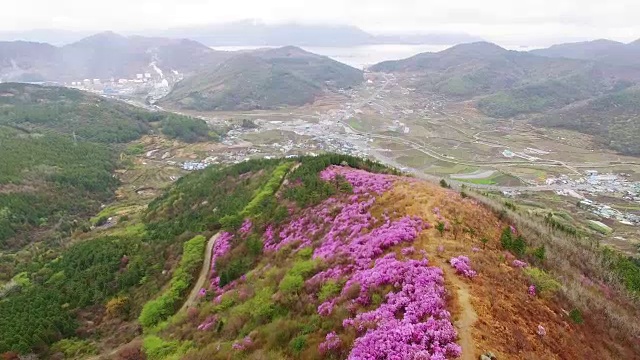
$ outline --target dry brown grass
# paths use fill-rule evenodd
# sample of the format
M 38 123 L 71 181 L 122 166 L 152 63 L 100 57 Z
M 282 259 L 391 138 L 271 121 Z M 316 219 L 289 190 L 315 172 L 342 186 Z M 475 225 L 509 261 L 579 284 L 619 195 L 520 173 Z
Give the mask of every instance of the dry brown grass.
M 493 351 L 501 359 L 635 359 L 640 352 L 634 338 L 638 331 L 636 322 L 638 311 L 637 303 L 623 293 L 610 300 L 598 289 L 585 287 L 580 283 L 581 275 L 586 274 L 595 279 L 614 280 L 597 252 L 587 244 L 577 243 L 575 239 L 555 234 L 544 225 L 511 211 L 502 217 L 497 216 L 503 209 L 502 204 L 479 196 L 463 199 L 457 192 L 443 189 L 434 184 L 410 180 L 397 184 L 391 191 L 379 198 L 371 213 L 378 217 L 385 210 L 393 217 L 408 215 L 418 216 L 432 224 L 438 221 L 433 209 L 438 206 L 442 215 L 451 223 L 457 218 L 463 231 L 447 231 L 442 237 L 434 228 L 423 231 L 415 245 L 416 249 L 426 249 L 431 264 L 449 270 L 449 258 L 463 254 L 469 256 L 478 276 L 472 280 L 461 279 L 468 284 L 472 307 L 478 318 L 472 329 L 476 359 L 482 352 Z M 564 286 L 557 295 L 531 298 L 527 293 L 529 282 L 522 270 L 511 267 L 506 259 L 499 240 L 502 229 L 513 223 L 531 246 L 545 245 L 547 256 L 543 266 Z M 452 271 L 445 271 L 450 300 L 450 307 L 454 320 L 458 320 L 463 309 L 458 299 L 458 288 Z M 567 314 L 574 307 L 581 309 L 585 319 L 582 325 L 573 324 Z M 536 334 L 538 325 L 544 326 L 548 335 L 543 337 Z M 480 240 L 483 236 L 489 240 L 485 248 Z M 473 247 L 484 249 L 476 253 L 472 252 Z M 441 254 L 437 250 L 439 246 L 445 247 Z
M 517 227 L 519 232 L 524 236 L 530 246 L 537 246 L 544 245 L 546 249 L 546 258 L 544 262 L 544 268 L 553 275 L 562 285 L 561 294 L 569 304 L 579 309 L 593 321 L 595 326 L 601 328 L 605 325 L 608 334 L 616 340 L 616 347 L 630 347 L 635 350 L 635 354 L 640 354 L 640 344 L 638 340 L 640 333 L 640 325 L 637 321 L 640 317 L 640 303 L 637 298 L 628 292 L 620 282 L 618 278 L 611 270 L 600 249 L 593 247 L 591 242 L 568 236 L 560 232 L 554 231 L 536 219 L 505 208 L 502 204 L 492 199 L 473 193 L 472 197 L 497 214 L 506 212 L 506 219 Z M 587 287 L 583 283 L 583 276 L 604 283 L 611 289 L 610 293 Z

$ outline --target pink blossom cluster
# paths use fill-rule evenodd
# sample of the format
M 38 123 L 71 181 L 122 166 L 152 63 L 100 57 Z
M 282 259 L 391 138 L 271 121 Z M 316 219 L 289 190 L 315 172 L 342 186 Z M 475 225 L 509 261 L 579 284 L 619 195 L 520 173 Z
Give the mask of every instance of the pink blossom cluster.
M 211 263 L 210 276 L 211 281 L 210 284 L 210 288 L 215 294 L 219 294 L 221 290 L 219 287 L 220 281 L 220 277 L 216 274 L 215 267 L 216 260 L 221 257 L 225 255 L 229 252 L 230 248 L 230 241 L 233 237 L 232 233 L 227 232 L 223 232 L 218 235 L 213 246 Z
M 346 282 L 339 295 L 324 302 L 318 308 L 318 313 L 324 316 L 330 315 L 336 306 L 343 304 L 350 295 L 348 290 L 357 285 L 360 291 L 357 297 L 345 305 L 355 317 L 344 320 L 343 326 L 356 328 L 360 336 L 354 344 L 348 359 L 378 359 L 382 353 L 389 359 L 443 359 L 460 356 L 460 348 L 455 342 L 457 334 L 451 322 L 449 313 L 445 310 L 443 270 L 435 267 L 429 267 L 426 260 L 397 260 L 394 253 L 384 254 L 396 246 L 414 243 L 422 229 L 431 227 L 421 219 L 409 216 L 399 217 L 394 211 L 393 218 L 385 212 L 379 220 L 370 213 L 378 195 L 389 189 L 397 178 L 391 176 L 370 173 L 345 167 L 332 166 L 321 172 L 321 178 L 327 181 L 333 180 L 339 175 L 352 185 L 354 196 L 329 198 L 318 205 L 305 210 L 278 230 L 268 225 L 263 237 L 265 251 L 276 251 L 285 246 L 295 245 L 294 251 L 310 246 L 315 248 L 312 258 L 320 260 L 327 265 L 325 269 L 306 281 L 316 285 L 331 280 L 341 280 Z M 384 301 L 378 308 L 358 314 L 358 309 L 371 304 L 371 292 L 382 288 L 389 289 Z M 322 352 L 328 352 L 341 346 L 340 338 L 334 333 L 329 333 L 318 349 Z M 405 256 L 415 253 L 415 248 L 406 247 L 400 252 Z M 427 254 L 421 250 L 422 257 Z
M 540 336 L 545 336 L 546 334 L 546 330 L 542 325 L 538 325 L 537 330 L 537 334 Z
M 536 294 L 536 289 L 535 285 L 530 285 L 528 289 L 528 293 L 530 296 L 534 296 L 535 298 Z
M 239 341 L 237 341 L 232 344 L 232 349 L 239 351 L 241 351 L 245 350 L 253 344 L 252 339 L 248 336 Z
M 328 333 L 325 338 L 325 341 L 320 344 L 318 348 L 320 353 L 324 354 L 328 352 L 334 351 L 338 349 L 342 346 L 342 342 L 341 340 L 333 330 L 332 332 Z
M 355 194 L 368 194 L 372 193 L 381 194 L 390 188 L 396 179 L 396 177 L 390 175 L 370 173 L 366 171 L 354 169 L 346 167 L 336 166 L 329 166 L 320 173 L 320 178 L 326 181 L 334 180 L 337 175 L 343 176 L 351 185 Z
M 451 266 L 456 269 L 457 273 L 466 277 L 473 278 L 478 274 L 471 268 L 469 257 L 462 255 L 460 256 L 451 258 L 450 261 Z
M 401 251 L 402 255 L 407 256 L 415 253 L 415 249 L 412 245 L 411 247 L 407 247 L 402 249 Z
M 517 259 L 515 260 L 513 260 L 512 265 L 513 267 L 518 268 L 524 268 L 528 266 L 529 265 L 525 262 Z
M 198 330 L 205 331 L 209 330 L 213 325 L 217 323 L 218 319 L 217 316 L 213 315 L 208 317 L 207 318 L 202 324 L 200 324 L 197 328 Z
M 449 357 L 458 357 L 462 349 L 455 343 L 457 333 L 450 320 L 450 314 L 446 311 L 444 298 L 445 294 L 444 281 L 442 270 L 436 267 L 429 267 L 426 259 L 401 261 L 397 260 L 393 252 L 375 261 L 373 268 L 359 271 L 353 276 L 360 282 L 362 291 L 360 297 L 356 301 L 367 301 L 366 292 L 373 287 L 392 286 L 393 290 L 386 295 L 386 302 L 376 309 L 359 314 L 353 318 L 345 319 L 342 325 L 346 327 L 354 327 L 362 336 L 356 339 L 348 359 L 378 359 L 380 354 L 385 354 L 387 359 L 414 359 L 418 354 L 429 355 L 428 359 L 445 359 Z
M 250 232 L 252 228 L 252 224 L 253 225 L 251 220 L 247 218 L 247 219 L 244 220 L 242 225 L 239 230 L 240 233 L 244 235 Z

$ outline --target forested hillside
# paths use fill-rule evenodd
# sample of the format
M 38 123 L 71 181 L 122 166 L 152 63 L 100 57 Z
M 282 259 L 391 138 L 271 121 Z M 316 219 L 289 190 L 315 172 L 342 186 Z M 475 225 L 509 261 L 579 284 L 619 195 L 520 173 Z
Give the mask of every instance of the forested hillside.
M 117 182 L 111 175 L 116 166 L 114 153 L 104 146 L 86 142 L 75 143 L 70 137 L 51 134 L 40 135 L 24 133 L 11 128 L 0 126 L 0 197 L 0 248 L 14 248 L 39 237 L 39 232 L 52 227 L 62 234 L 67 234 L 81 226 L 76 220 L 77 216 L 88 216 L 113 195 Z
M 334 91 L 341 88 L 346 89 L 362 83 L 363 75 L 361 71 L 328 58 L 310 53 L 294 47 L 286 47 L 276 49 L 260 50 L 249 53 L 236 55 L 218 66 L 212 66 L 177 84 L 170 94 L 162 101 L 165 105 L 178 108 L 204 111 L 221 110 L 242 110 L 269 109 L 287 106 L 300 106 L 312 102 L 326 91 Z
M 539 51 L 529 52 L 510 51 L 489 43 L 478 43 L 458 45 L 437 53 L 424 53 L 404 60 L 384 62 L 373 66 L 373 70 L 398 74 L 421 94 L 441 94 L 454 101 L 472 100 L 483 115 L 495 118 L 528 117 L 542 115 L 534 124 L 567 128 L 598 136 L 610 148 L 628 154 L 637 154 L 638 142 L 630 139 L 637 138 L 634 125 L 637 108 L 633 102 L 622 100 L 637 90 L 623 91 L 640 83 L 640 67 L 628 63 L 633 61 L 637 65 L 638 58 L 630 55 L 637 51 L 632 44 L 626 45 L 613 42 L 600 41 L 591 43 L 569 44 Z M 602 49 L 612 48 L 624 49 L 626 59 L 619 59 Z M 607 55 L 606 60 L 596 54 Z M 566 53 L 574 55 L 562 56 Z
M 535 119 L 534 123 L 541 126 L 566 128 L 594 135 L 599 142 L 623 154 L 634 155 L 640 155 L 640 89 L 635 87 L 597 98 L 580 105 L 547 114 Z
M 591 247 L 579 238 L 565 238 L 524 218 L 514 206 L 504 207 L 478 195 L 478 199 L 414 179 L 398 176 L 396 172 L 379 164 L 347 156 L 329 155 L 291 159 L 254 160 L 227 167 L 213 167 L 184 177 L 141 212 L 131 213 L 114 227 L 73 245 L 56 256 L 47 255 L 15 269 L 13 280 L 0 290 L 0 352 L 37 353 L 47 357 L 84 358 L 100 353 L 115 359 L 353 359 L 387 357 L 455 359 L 461 356 L 475 358 L 489 350 L 499 358 L 631 358 L 638 350 L 632 320 L 640 310 L 624 293 L 638 291 L 639 268 L 627 260 Z M 199 264 L 208 264 L 212 263 L 198 278 Z M 204 287 L 191 289 L 203 279 Z M 618 304 L 609 300 L 615 292 Z M 620 345 L 614 348 L 604 345 L 614 342 Z M 596 284 L 608 287 L 605 294 Z M 628 291 L 616 286 L 625 283 Z
M 166 136 L 188 142 L 217 140 L 218 135 L 211 131 L 204 121 L 179 115 L 147 111 L 122 103 L 75 90 L 22 84 L 5 83 L 0 86 L 0 173 L 0 247 L 13 248 L 43 237 L 57 238 L 66 236 L 75 230 L 87 229 L 88 225 L 79 220 L 87 218 L 111 198 L 117 185 L 113 172 L 117 166 L 118 144 L 134 140 L 151 131 L 154 123 Z

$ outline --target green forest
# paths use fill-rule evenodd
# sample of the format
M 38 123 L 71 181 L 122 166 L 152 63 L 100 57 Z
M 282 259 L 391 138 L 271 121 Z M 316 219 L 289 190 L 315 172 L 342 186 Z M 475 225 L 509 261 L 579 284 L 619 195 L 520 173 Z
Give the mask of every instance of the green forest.
M 55 234 L 49 234 L 50 239 L 63 237 L 80 228 L 87 231 L 87 225 L 78 220 L 95 214 L 99 207 L 110 200 L 119 182 L 112 175 L 118 164 L 115 155 L 122 151 L 120 143 L 135 140 L 159 127 L 164 135 L 187 142 L 216 141 L 219 137 L 215 132 L 211 131 L 203 120 L 179 115 L 160 112 L 151 112 L 120 102 L 106 99 L 90 94 L 70 89 L 22 84 L 5 83 L 0 86 L 0 184 L 0 248 L 17 248 L 42 236 L 44 230 L 54 229 Z
M 635 87 L 597 98 L 586 103 L 568 110 L 547 114 L 534 120 L 535 124 L 541 126 L 563 128 L 578 131 L 596 136 L 596 140 L 606 146 L 623 154 L 634 155 L 640 154 L 640 115 L 640 89 Z
M 61 232 L 68 234 L 76 225 L 75 218 L 81 215 L 90 216 L 104 202 L 110 198 L 118 182 L 111 176 L 116 164 L 112 151 L 103 145 L 86 142 L 75 142 L 68 136 L 49 134 L 44 135 L 24 134 L 13 129 L 0 126 L 0 189 L 6 190 L 0 192 L 0 247 L 14 247 L 30 241 L 28 232 L 35 229 L 56 225 Z
M 20 353 L 37 352 L 45 352 L 49 345 L 63 338 L 73 336 L 78 326 L 75 311 L 88 306 L 101 303 L 117 294 L 125 294 L 133 287 L 137 286 L 150 272 L 155 261 L 151 246 L 136 238 L 118 238 L 106 237 L 80 243 L 69 248 L 60 256 L 28 276 L 26 284 L 12 289 L 13 293 L 0 301 L 0 353 L 11 351 Z

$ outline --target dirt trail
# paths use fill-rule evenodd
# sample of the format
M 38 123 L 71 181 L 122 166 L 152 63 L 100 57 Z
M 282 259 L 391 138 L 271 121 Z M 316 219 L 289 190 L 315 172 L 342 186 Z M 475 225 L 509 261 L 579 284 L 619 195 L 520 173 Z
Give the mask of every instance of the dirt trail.
M 455 285 L 458 303 L 461 309 L 457 320 L 454 325 L 458 331 L 459 339 L 459 344 L 462 348 L 462 353 L 461 360 L 473 360 L 477 359 L 475 343 L 472 334 L 473 326 L 478 319 L 478 317 L 471 303 L 471 296 L 469 290 L 469 286 L 462 280 L 450 269 L 443 265 L 443 268 L 447 274 L 448 278 Z
M 219 234 L 214 234 L 209 240 L 206 246 L 205 252 L 205 256 L 201 270 L 198 278 L 192 289 L 192 290 L 180 309 L 177 313 L 185 310 L 196 302 L 198 298 L 198 294 L 201 288 L 203 288 L 210 272 L 213 247 Z M 116 354 L 119 351 L 133 341 L 141 338 L 137 337 L 128 343 L 122 344 L 116 348 L 110 350 L 109 352 L 86 358 L 85 360 L 93 360 L 113 358 Z
M 212 256 L 213 247 L 217 238 L 218 238 L 219 234 L 214 234 L 209 240 L 206 246 L 205 256 L 201 270 L 197 280 L 192 289 L 189 295 L 180 309 L 177 313 L 184 311 L 189 307 L 193 305 L 197 300 L 200 289 L 204 287 L 210 273 Z

